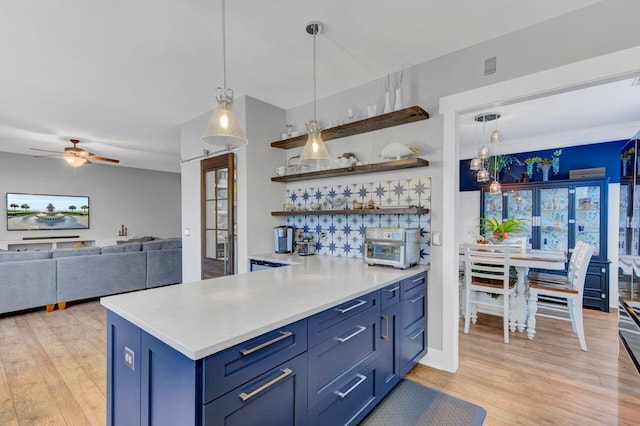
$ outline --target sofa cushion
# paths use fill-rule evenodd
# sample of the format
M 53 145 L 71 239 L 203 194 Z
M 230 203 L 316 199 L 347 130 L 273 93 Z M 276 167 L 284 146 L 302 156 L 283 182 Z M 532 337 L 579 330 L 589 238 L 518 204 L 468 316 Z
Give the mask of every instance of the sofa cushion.
M 136 242 L 132 243 L 127 243 L 118 245 L 114 245 L 102 247 L 101 252 L 102 254 L 113 253 L 117 253 L 132 252 L 141 251 L 141 243 Z
M 155 237 L 151 236 L 145 236 L 141 237 L 134 237 L 127 239 L 129 240 L 121 241 L 117 241 L 117 244 L 122 244 L 130 242 L 137 242 L 142 243 L 155 240 Z
M 152 241 L 142 242 L 142 251 L 146 251 L 161 250 L 162 248 L 163 241 L 161 240 L 156 240 Z
M 52 258 L 56 259 L 58 258 L 78 256 L 91 255 L 98 255 L 102 252 L 100 247 L 83 247 L 81 248 L 55 249 L 51 251 Z
M 34 260 L 49 259 L 51 256 L 49 251 L 24 251 L 20 252 L 14 251 L 2 251 L 0 254 L 0 262 L 8 262 L 19 261 Z
M 182 239 L 180 238 L 171 238 L 162 240 L 162 249 L 170 249 L 181 248 L 182 246 Z

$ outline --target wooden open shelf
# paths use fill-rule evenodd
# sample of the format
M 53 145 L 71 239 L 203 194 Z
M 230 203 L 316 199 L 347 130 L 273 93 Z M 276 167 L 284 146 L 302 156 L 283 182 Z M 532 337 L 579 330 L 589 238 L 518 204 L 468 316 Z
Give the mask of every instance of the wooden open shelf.
M 354 166 L 332 169 L 310 172 L 300 173 L 273 177 L 270 179 L 275 182 L 291 182 L 305 180 L 316 179 L 357 174 L 379 172 L 420 167 L 425 167 L 429 165 L 429 161 L 419 158 L 411 158 L 407 159 L 395 160 L 385 162 L 359 166 Z
M 271 216 L 289 216 L 312 215 L 364 215 L 401 214 L 425 214 L 429 213 L 429 209 L 417 207 L 409 207 L 407 208 L 390 208 L 368 209 L 328 210 L 320 210 L 290 211 L 275 211 L 271 212 Z
M 418 106 L 414 106 L 408 108 L 356 121 L 342 125 L 322 130 L 321 135 L 323 141 L 327 141 L 377 130 L 395 126 L 417 121 L 425 120 L 429 118 L 429 114 Z M 283 140 L 272 142 L 271 146 L 277 148 L 286 149 L 290 149 L 304 146 L 308 138 L 307 134 L 306 134 Z

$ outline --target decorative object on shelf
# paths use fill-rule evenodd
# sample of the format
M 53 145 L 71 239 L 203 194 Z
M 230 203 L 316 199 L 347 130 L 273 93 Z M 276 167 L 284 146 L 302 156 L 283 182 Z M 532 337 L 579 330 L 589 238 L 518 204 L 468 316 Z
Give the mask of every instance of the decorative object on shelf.
M 491 233 L 491 238 L 496 242 L 502 242 L 505 240 L 510 238 L 510 234 L 527 231 L 527 228 L 525 224 L 526 220 L 524 219 L 516 219 L 514 218 L 504 219 L 500 222 L 496 218 L 490 217 L 480 218 L 480 228 L 485 234 L 485 239 L 487 233 Z
M 420 155 L 420 150 L 416 147 L 407 147 L 406 145 L 399 143 L 390 143 L 384 147 L 379 156 L 380 158 L 389 159 L 394 159 L 398 160 L 402 158 L 410 157 L 414 155 Z
M 395 94 L 395 103 L 394 110 L 396 111 L 400 110 L 404 108 L 403 104 L 402 95 L 402 87 L 404 71 L 404 66 L 400 72 L 400 76 L 399 81 L 396 81 Z
M 344 207 L 346 208 L 346 199 L 342 197 L 338 197 L 326 195 L 325 198 L 326 203 L 330 206 L 331 209 L 340 209 Z
M 283 176 L 285 175 L 287 171 L 287 167 L 285 166 L 278 166 L 280 167 L 276 167 L 275 171 L 278 176 Z
M 118 236 L 128 236 L 128 231 L 127 227 L 124 226 L 126 225 L 121 225 L 121 228 L 118 233 Z
M 527 166 L 527 174 L 532 178 L 534 164 L 537 164 L 537 169 L 542 171 L 543 181 L 548 181 L 549 177 L 549 172 L 552 168 L 555 176 L 559 171 L 559 157 L 562 153 L 562 149 L 560 149 L 553 152 L 552 158 L 531 157 L 524 160 L 524 162 Z
M 378 105 L 376 104 L 370 104 L 372 105 L 367 105 L 367 117 L 369 118 L 374 117 L 377 113 L 377 109 Z
M 222 36 L 223 68 L 223 87 L 217 87 L 216 101 L 218 102 L 218 107 L 214 110 L 208 123 L 201 137 L 201 141 L 205 143 L 220 146 L 224 146 L 228 149 L 242 147 L 248 143 L 245 135 L 233 110 L 233 90 L 227 88 L 226 71 L 226 42 L 225 19 L 225 0 L 222 0 Z
M 355 119 L 355 112 L 354 108 L 348 108 L 347 111 L 347 121 L 349 122 L 353 122 Z
M 393 111 L 392 106 L 391 97 L 390 76 L 389 74 L 385 83 L 385 102 L 383 112 L 384 114 L 389 113 Z
M 308 132 L 308 139 L 301 154 L 299 164 L 310 166 L 313 170 L 320 170 L 328 167 L 331 162 L 331 158 L 321 137 L 321 132 L 317 120 L 317 89 L 316 66 L 316 36 L 321 33 L 322 29 L 321 23 L 313 21 L 307 24 L 306 28 L 306 32 L 313 36 L 313 77 L 314 89 L 313 87 L 314 96 L 313 109 L 314 113 L 313 118 L 307 126 Z
M 337 163 L 341 166 L 339 167 L 344 167 L 352 165 L 354 165 L 359 162 L 359 161 L 355 155 L 356 154 L 354 154 L 350 152 L 346 152 L 348 153 L 344 153 L 336 159 L 336 163 Z

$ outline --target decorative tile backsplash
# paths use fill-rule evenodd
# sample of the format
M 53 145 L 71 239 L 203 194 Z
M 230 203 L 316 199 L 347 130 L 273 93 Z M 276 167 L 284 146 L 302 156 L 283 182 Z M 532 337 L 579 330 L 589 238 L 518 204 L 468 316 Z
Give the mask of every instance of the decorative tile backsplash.
M 302 216 L 287 216 L 286 224 L 306 232 L 313 233 L 318 243 L 318 254 L 344 257 L 363 258 L 365 228 L 370 227 L 400 227 L 420 229 L 420 248 L 421 264 L 430 264 L 430 239 L 431 221 L 430 214 L 389 214 L 371 215 L 367 214 L 335 215 L 314 215 L 312 209 L 313 204 L 320 203 L 323 211 L 331 209 L 329 201 L 343 199 L 346 204 L 339 209 L 353 209 L 353 202 L 372 203 L 380 207 L 400 207 L 417 206 L 430 209 L 431 193 L 431 178 L 416 178 L 341 185 L 313 186 L 287 189 L 285 204 L 289 204 L 297 210 L 309 210 L 309 214 Z M 323 231 L 327 238 L 319 239 Z

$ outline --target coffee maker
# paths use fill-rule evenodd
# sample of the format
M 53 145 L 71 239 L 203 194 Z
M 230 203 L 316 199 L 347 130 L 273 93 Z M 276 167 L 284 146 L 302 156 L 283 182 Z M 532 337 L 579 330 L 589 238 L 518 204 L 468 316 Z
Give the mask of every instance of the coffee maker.
M 293 252 L 294 232 L 294 228 L 290 226 L 278 226 L 274 228 L 274 245 L 275 253 L 280 254 L 287 254 Z

